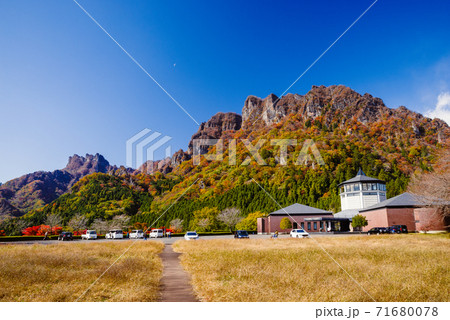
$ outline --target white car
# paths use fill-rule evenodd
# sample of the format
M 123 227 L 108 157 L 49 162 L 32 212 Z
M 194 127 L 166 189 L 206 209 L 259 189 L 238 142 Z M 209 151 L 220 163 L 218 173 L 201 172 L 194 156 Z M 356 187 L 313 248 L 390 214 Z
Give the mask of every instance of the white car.
M 290 237 L 299 238 L 304 238 L 309 237 L 309 233 L 308 233 L 303 229 L 293 229 L 290 233 Z
M 95 230 L 87 230 L 86 233 L 81 235 L 81 239 L 84 240 L 93 240 L 97 239 L 97 234 Z
M 155 229 L 151 230 L 151 231 L 149 235 L 150 238 L 160 238 L 164 237 L 164 231 L 161 229 Z
M 106 239 L 123 239 L 123 231 L 119 229 L 115 229 L 117 230 L 110 230 L 105 236 Z
M 196 231 L 190 231 L 186 232 L 185 237 L 184 235 L 185 240 L 197 240 L 199 237 Z
M 131 239 L 135 239 L 144 238 L 144 234 L 143 230 L 131 230 L 133 231 L 129 234 L 129 238 Z

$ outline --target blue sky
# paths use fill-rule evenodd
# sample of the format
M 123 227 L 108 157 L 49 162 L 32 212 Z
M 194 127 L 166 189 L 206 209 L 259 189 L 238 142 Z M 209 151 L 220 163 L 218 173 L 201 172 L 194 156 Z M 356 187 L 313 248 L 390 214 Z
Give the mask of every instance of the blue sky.
M 171 150 L 186 149 L 189 139 L 198 127 L 72 0 L 0 0 L 0 151 L 0 181 L 4 182 L 29 172 L 62 168 L 71 154 L 101 153 L 113 164 L 125 164 L 125 141 L 146 127 L 173 137 Z M 264 97 L 271 93 L 280 94 L 374 1 L 149 1 L 77 0 L 198 122 L 206 121 L 218 111 L 232 111 L 240 113 L 247 95 Z M 304 94 L 314 85 L 344 84 L 363 94 L 368 92 L 383 99 L 388 107 L 395 108 L 402 104 L 417 112 L 425 113 L 439 105 L 438 115 L 447 113 L 450 102 L 450 2 L 437 0 L 423 1 L 397 1 L 379 0 L 289 92 Z

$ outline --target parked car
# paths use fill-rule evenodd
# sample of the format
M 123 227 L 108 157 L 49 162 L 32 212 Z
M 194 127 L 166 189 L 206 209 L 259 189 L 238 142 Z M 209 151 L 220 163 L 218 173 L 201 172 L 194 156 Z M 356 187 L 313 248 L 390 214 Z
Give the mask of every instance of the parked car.
M 248 232 L 245 230 L 237 230 L 234 235 L 234 238 L 241 239 L 245 238 L 248 239 L 249 237 Z
M 63 233 L 59 234 L 58 239 L 60 241 L 64 241 L 73 240 L 73 234 L 70 232 L 61 232 Z
M 390 234 L 391 233 L 398 233 L 396 234 L 404 233 L 408 233 L 408 231 L 406 225 L 393 225 L 388 228 Z
M 119 229 L 114 229 L 116 230 L 110 230 L 105 236 L 106 239 L 122 239 L 124 238 L 123 233 L 123 231 Z
M 303 229 L 292 229 L 290 233 L 290 237 L 297 238 L 304 238 L 309 236 L 309 233 L 307 232 Z
M 196 240 L 200 237 L 199 236 L 196 231 L 188 231 L 187 233 L 186 231 L 185 237 L 184 235 L 185 240 Z
M 369 235 L 375 234 L 379 235 L 380 234 L 384 234 L 388 233 L 388 228 L 382 227 L 373 227 L 375 228 L 371 228 L 367 233 Z
M 150 238 L 160 238 L 164 237 L 164 231 L 161 229 L 155 229 L 151 230 L 151 231 L 149 235 Z
M 84 240 L 93 240 L 97 239 L 97 234 L 95 230 L 87 230 L 86 233 L 81 235 L 81 239 Z
M 143 230 L 132 230 L 130 234 L 129 233 L 129 238 L 131 239 L 135 239 L 144 238 L 144 234 Z

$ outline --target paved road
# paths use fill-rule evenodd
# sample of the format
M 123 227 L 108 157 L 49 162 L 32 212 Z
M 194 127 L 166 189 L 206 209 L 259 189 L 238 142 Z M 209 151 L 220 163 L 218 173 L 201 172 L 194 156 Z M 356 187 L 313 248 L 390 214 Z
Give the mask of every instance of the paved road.
M 88 244 L 92 243 L 126 241 L 131 239 L 98 239 L 96 240 L 82 240 L 66 241 L 64 242 L 55 240 L 39 241 L 30 241 L 8 242 L 0 242 L 0 245 L 5 244 L 44 244 L 72 243 L 83 243 Z M 344 234 L 322 233 L 311 234 L 312 237 L 336 237 L 353 236 L 366 235 L 364 234 Z M 185 239 L 182 237 L 170 237 L 172 238 L 168 238 L 148 239 L 146 240 L 140 239 L 136 241 L 161 241 L 166 244 L 172 244 L 176 241 Z M 200 240 L 225 239 L 233 239 L 233 235 L 215 235 L 211 236 L 200 236 Z M 255 234 L 250 236 L 251 239 L 268 239 L 272 236 L 268 235 Z M 278 236 L 281 238 L 289 238 L 288 234 L 283 234 Z

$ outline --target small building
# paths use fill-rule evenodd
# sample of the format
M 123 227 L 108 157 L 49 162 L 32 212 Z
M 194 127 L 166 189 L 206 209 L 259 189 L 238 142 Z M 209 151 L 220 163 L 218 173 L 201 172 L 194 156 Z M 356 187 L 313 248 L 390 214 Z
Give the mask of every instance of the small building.
M 333 219 L 333 214 L 331 212 L 308 206 L 297 203 L 271 213 L 267 217 L 257 218 L 257 230 L 258 234 L 269 234 L 276 231 L 281 232 L 289 232 L 293 229 L 297 229 L 302 228 L 308 232 L 325 232 L 327 228 L 331 228 L 331 222 L 326 220 L 326 218 Z M 283 218 L 287 218 L 291 221 L 292 229 L 280 229 L 280 223 Z
M 448 224 L 436 211 L 436 209 L 431 207 L 426 207 L 417 197 L 410 193 L 406 192 L 397 196 L 396 196 L 364 209 L 359 210 L 360 214 L 366 217 L 368 224 L 363 230 L 367 231 L 374 227 L 388 227 L 394 225 L 406 225 L 409 232 L 420 231 L 445 231 Z

